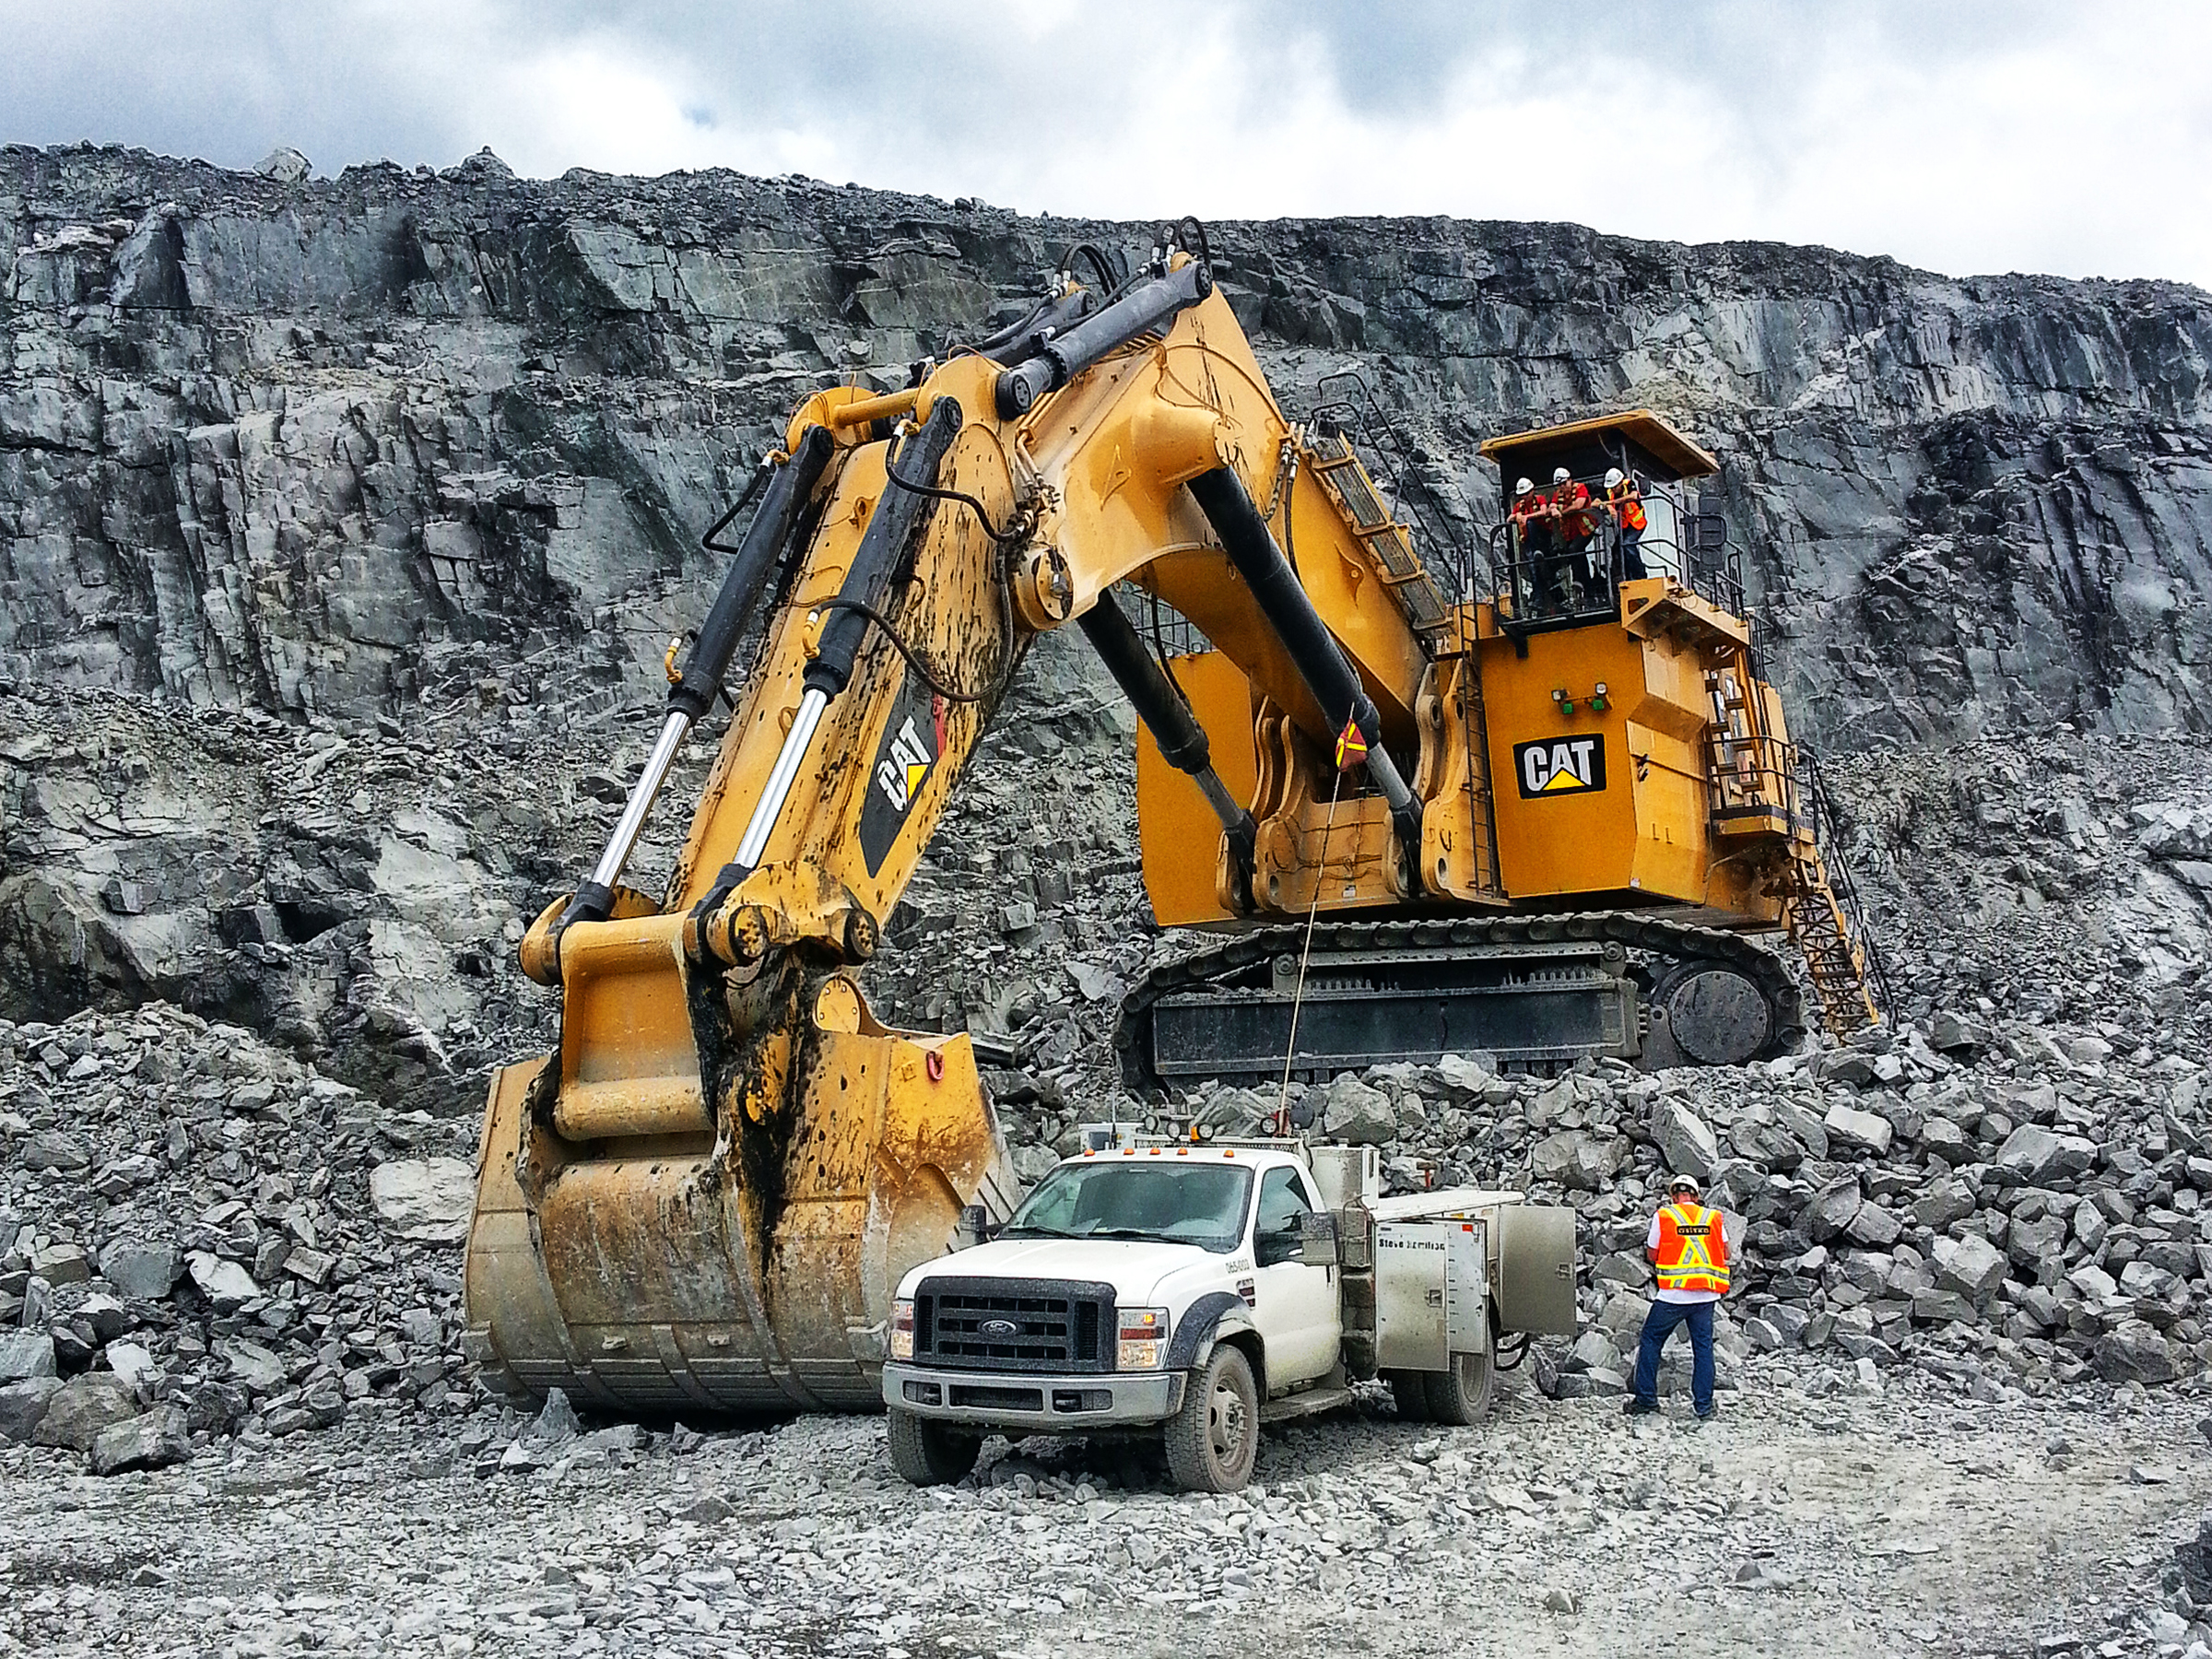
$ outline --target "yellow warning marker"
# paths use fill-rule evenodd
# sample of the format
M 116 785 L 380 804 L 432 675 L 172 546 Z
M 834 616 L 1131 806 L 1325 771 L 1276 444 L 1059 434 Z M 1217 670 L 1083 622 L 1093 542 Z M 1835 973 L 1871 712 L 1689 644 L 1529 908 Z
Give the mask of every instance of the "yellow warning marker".
M 1339 771 L 1348 770 L 1361 761 L 1368 751 L 1368 745 L 1359 731 L 1355 721 L 1349 718 L 1335 745 L 1335 764 Z

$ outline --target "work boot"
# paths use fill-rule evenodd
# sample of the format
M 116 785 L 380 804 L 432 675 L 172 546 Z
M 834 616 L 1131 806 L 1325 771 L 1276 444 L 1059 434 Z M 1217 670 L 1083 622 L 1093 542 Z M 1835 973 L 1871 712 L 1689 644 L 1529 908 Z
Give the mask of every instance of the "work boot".
M 1655 1415 L 1659 1409 L 1657 1402 L 1631 1395 L 1624 1405 L 1624 1415 L 1630 1417 Z
M 1714 1420 L 1719 1415 L 1719 1411 L 1717 1400 L 1710 1403 L 1702 1408 L 1694 1410 L 1694 1418 L 1700 1423 Z

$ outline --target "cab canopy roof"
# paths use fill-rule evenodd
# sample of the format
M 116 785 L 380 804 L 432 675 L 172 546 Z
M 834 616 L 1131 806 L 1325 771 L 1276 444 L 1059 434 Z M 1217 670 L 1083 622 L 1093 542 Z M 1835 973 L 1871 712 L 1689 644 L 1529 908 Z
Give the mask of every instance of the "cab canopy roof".
M 1541 488 L 1549 487 L 1554 469 L 1564 465 L 1576 477 L 1593 481 L 1615 465 L 1649 480 L 1669 482 L 1717 474 L 1720 463 L 1713 456 L 1649 409 L 1639 409 L 1559 426 L 1492 438 L 1480 446 L 1479 453 L 1498 465 L 1509 495 L 1514 477 L 1527 476 Z

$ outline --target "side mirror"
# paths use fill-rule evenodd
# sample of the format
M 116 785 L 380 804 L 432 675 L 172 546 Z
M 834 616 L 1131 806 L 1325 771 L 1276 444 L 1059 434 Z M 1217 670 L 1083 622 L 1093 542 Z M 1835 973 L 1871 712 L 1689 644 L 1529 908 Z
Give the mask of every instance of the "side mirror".
M 1256 1265 L 1263 1267 L 1300 1259 L 1303 1234 L 1294 1226 L 1280 1230 L 1254 1233 L 1254 1256 Z
M 1300 1259 L 1309 1265 L 1338 1266 L 1340 1260 L 1336 1217 L 1326 1211 L 1310 1211 L 1302 1215 Z
M 987 1241 L 993 1230 L 985 1206 L 979 1203 L 967 1206 L 961 1211 L 954 1232 L 954 1247 L 956 1251 L 972 1248 Z

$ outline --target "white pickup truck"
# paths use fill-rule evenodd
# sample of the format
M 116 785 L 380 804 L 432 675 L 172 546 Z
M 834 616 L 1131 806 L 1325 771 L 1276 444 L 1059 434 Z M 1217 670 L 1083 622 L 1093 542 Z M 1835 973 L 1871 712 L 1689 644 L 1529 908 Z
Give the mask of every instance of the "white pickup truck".
M 971 1470 L 985 1434 L 1163 1435 L 1169 1469 L 1184 1490 L 1231 1491 L 1250 1478 L 1262 1426 L 1345 1403 L 1352 1380 L 1384 1376 L 1404 1415 L 1452 1423 L 1477 1421 L 1488 1407 L 1502 1336 L 1574 1333 L 1573 1213 L 1522 1204 L 1518 1194 L 1462 1188 L 1382 1198 L 1374 1149 L 1284 1141 L 1140 1144 L 1110 1132 L 1050 1171 L 994 1238 L 914 1268 L 898 1285 L 882 1382 L 893 1464 L 914 1485 L 957 1482 Z

